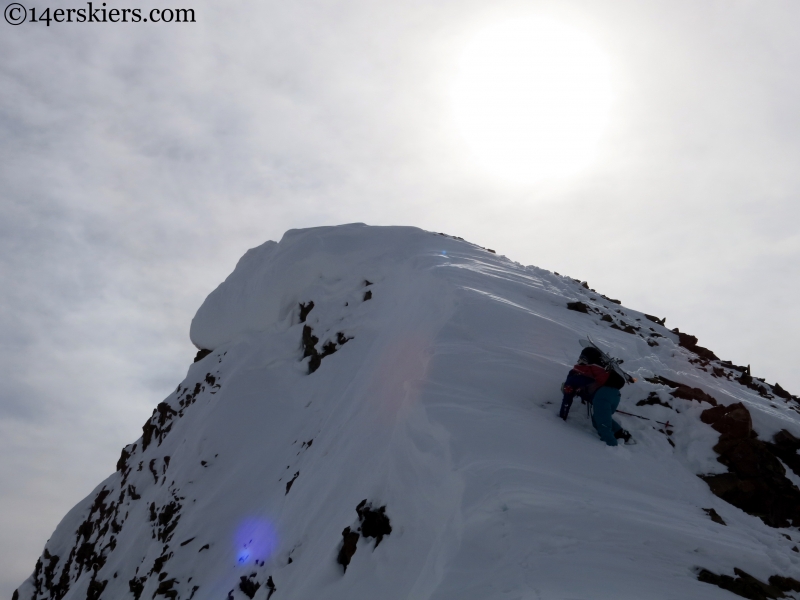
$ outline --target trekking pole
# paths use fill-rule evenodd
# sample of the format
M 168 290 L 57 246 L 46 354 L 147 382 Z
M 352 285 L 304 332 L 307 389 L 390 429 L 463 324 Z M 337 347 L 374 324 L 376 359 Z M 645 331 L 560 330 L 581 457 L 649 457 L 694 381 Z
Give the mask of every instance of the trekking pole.
M 666 423 L 658 421 L 639 415 L 634 414 L 619 410 L 615 412 L 622 414 L 638 418 L 645 420 L 650 420 L 655 422 L 659 424 L 665 425 L 667 427 L 675 427 L 667 421 Z

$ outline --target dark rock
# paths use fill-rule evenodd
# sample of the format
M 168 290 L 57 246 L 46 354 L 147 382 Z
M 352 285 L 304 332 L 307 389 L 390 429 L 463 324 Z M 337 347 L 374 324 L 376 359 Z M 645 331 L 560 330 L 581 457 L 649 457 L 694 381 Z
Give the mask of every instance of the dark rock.
M 310 357 L 309 366 L 309 374 L 315 372 L 321 365 L 322 359 L 335 353 L 338 349 L 336 343 L 329 340 L 323 346 L 321 352 L 316 349 L 319 339 L 313 335 L 312 328 L 305 324 L 303 329 L 302 338 L 303 358 Z M 346 337 L 342 332 L 337 332 L 337 340 L 341 346 L 351 339 Z
M 654 376 L 645 380 L 651 383 L 665 385 L 674 388 L 670 393 L 673 397 L 701 402 L 706 402 L 714 406 L 717 406 L 717 401 L 710 395 L 698 388 L 694 388 L 684 384 L 676 382 L 660 376 Z
M 12 595 L 12 599 L 10 600 L 19 600 L 19 594 L 18 590 L 15 590 Z
M 601 294 L 601 297 L 610 302 L 619 305 L 621 305 L 621 301 L 616 299 L 613 299 L 604 295 Z
M 772 388 L 774 395 L 783 399 L 788 400 L 792 398 L 791 394 L 790 394 L 785 390 L 781 387 L 779 383 L 775 383 L 775 384 Z
M 276 590 L 276 587 L 273 580 L 272 576 L 269 576 L 266 585 L 269 590 L 269 592 L 267 596 L 267 600 L 269 600 L 273 594 Z
M 253 579 L 257 574 L 253 573 L 248 576 L 241 576 L 240 579 L 239 588 L 248 598 L 252 599 L 260 588 L 261 584 Z
M 129 582 L 129 589 L 134 596 L 135 600 L 139 600 L 144 588 L 147 578 L 145 577 L 139 577 L 141 578 L 133 577 Z
M 154 438 L 158 438 L 159 446 L 163 440 L 163 438 L 170 430 L 172 425 L 164 427 L 178 413 L 164 401 L 158 404 L 151 417 L 143 426 L 142 451 L 146 450 L 149 445 Z
M 158 595 L 162 595 L 171 600 L 175 600 L 177 597 L 179 591 L 172 589 L 176 583 L 176 579 L 169 579 L 169 580 L 160 581 L 159 585 L 154 593 L 153 598 Z
M 717 431 L 723 434 L 720 441 L 722 441 L 722 437 L 730 439 L 747 439 L 751 437 L 752 431 L 752 422 L 750 414 L 746 407 L 741 403 L 736 403 L 728 406 L 719 405 L 704 411 L 701 415 L 701 421 L 712 426 Z
M 161 573 L 162 570 L 165 564 L 170 560 L 173 555 L 174 554 L 170 552 L 169 554 L 165 554 L 161 556 L 154 560 L 154 564 L 149 574 L 157 573 Z
M 48 561 L 48 565 L 44 569 L 45 582 L 45 586 L 47 589 L 51 589 L 53 584 L 53 580 L 55 569 L 60 559 L 58 555 L 51 555 L 47 549 L 45 549 L 43 554 L 44 558 Z
M 579 301 L 575 302 L 567 302 L 567 309 L 587 314 L 589 313 L 589 307 L 582 302 Z
M 712 366 L 712 376 L 719 378 L 725 378 L 730 380 L 731 376 L 727 371 L 720 367 Z
M 304 325 L 302 335 L 302 344 L 304 351 L 303 358 L 316 355 L 317 353 L 315 346 L 320 341 L 317 337 L 313 335 L 313 331 L 311 327 L 307 325 Z
M 734 365 L 731 361 L 721 360 L 720 363 L 729 368 L 740 372 L 741 373 L 745 373 L 750 374 L 750 369 L 749 365 L 747 366 Z
M 365 537 L 372 537 L 376 539 L 375 548 L 380 543 L 385 535 L 389 535 L 392 531 L 392 529 L 389 518 L 385 514 L 386 507 L 384 506 L 374 510 L 371 505 L 367 504 L 366 498 L 356 508 L 361 524 L 361 534 Z
M 163 506 L 157 511 L 154 503 L 151 504 L 150 511 L 150 520 L 155 522 L 153 529 L 153 533 L 155 538 L 162 542 L 168 542 L 171 538 L 173 532 L 177 526 L 181 518 L 180 511 L 182 507 L 173 490 L 173 498 L 177 498 Z
M 743 404 L 737 403 L 729 406 L 718 406 L 704 411 L 701 415 L 701 420 L 710 425 L 721 434 L 718 442 L 713 449 L 719 455 L 717 460 L 728 468 L 728 473 L 701 476 L 715 495 L 751 515 L 759 517 L 767 525 L 773 527 L 800 526 L 800 490 L 787 478 L 784 467 L 772 451 L 772 446 L 758 439 L 752 428 L 752 421 L 748 410 Z
M 606 322 L 613 323 L 613 318 L 608 314 L 604 314 L 601 318 L 600 320 Z
M 194 363 L 198 362 L 213 352 L 212 350 L 204 349 L 199 349 L 194 359 Z
M 307 317 L 307 316 L 314 307 L 314 301 L 310 301 L 307 303 L 299 303 L 300 310 L 299 317 L 299 322 L 305 322 Z
M 761 582 L 756 578 L 735 567 L 734 572 L 737 576 L 736 578 L 726 575 L 717 575 L 705 569 L 700 570 L 697 580 L 714 585 L 745 598 L 752 600 L 765 600 L 781 598 L 785 597 L 781 590 L 775 586 Z
M 290 481 L 286 483 L 286 489 L 285 494 L 286 496 L 289 492 L 293 484 L 298 477 L 299 475 L 299 471 L 295 473 L 293 477 Z
M 202 552 L 204 550 L 208 550 L 210 547 L 210 545 L 208 544 L 204 544 L 198 551 L 198 552 Z
M 778 575 L 774 575 L 769 578 L 769 584 L 784 592 L 794 591 L 795 592 L 800 592 L 800 581 L 790 577 L 783 577 Z
M 99 600 L 102 593 L 107 585 L 108 580 L 98 581 L 92 577 L 87 590 L 86 600 Z
M 694 336 L 680 332 L 678 328 L 671 330 L 679 336 L 679 345 L 691 351 L 700 356 L 709 360 L 719 360 L 717 356 L 710 350 L 706 348 L 697 345 L 698 339 Z
M 357 547 L 357 543 L 360 536 L 358 532 L 351 531 L 350 527 L 346 527 L 342 532 L 343 542 L 337 557 L 337 563 L 343 566 L 344 572 L 346 572 L 347 567 L 350 563 L 352 558 L 356 551 Z
M 121 450 L 121 455 L 116 465 L 116 471 L 120 472 L 124 471 L 127 467 L 127 462 L 131 455 L 128 451 L 127 446 Z
M 196 537 L 192 537 L 180 543 L 180 546 L 183 547 L 187 545 L 192 542 L 195 538 Z
M 758 393 L 763 397 L 768 398 L 772 398 L 772 396 L 767 393 L 767 386 L 762 383 L 759 383 L 750 374 L 748 365 L 748 371 L 741 374 L 739 378 L 735 379 L 740 384 Z
M 716 511 L 712 508 L 703 508 L 703 511 L 710 517 L 713 522 L 723 525 L 727 525 L 724 521 Z
M 615 329 L 631 334 L 636 334 L 637 329 L 630 325 L 626 323 L 622 323 L 622 326 L 617 325 L 616 323 L 612 323 L 611 328 Z
M 79 568 L 78 571 L 80 574 L 83 570 L 90 571 L 94 564 L 98 564 L 98 558 L 99 558 L 95 552 L 95 543 L 85 542 L 78 547 L 75 556 L 75 561 Z
M 662 401 L 659 396 L 656 392 L 650 392 L 647 398 L 639 401 L 636 404 L 636 406 L 655 405 L 660 405 L 672 409 L 673 407 L 667 403 Z
M 645 313 L 645 318 L 653 322 L 663 326 L 665 325 L 665 318 L 661 319 L 652 315 L 646 314 Z
M 316 344 L 320 341 L 317 337 L 313 335 L 311 327 L 305 325 L 303 329 L 302 338 L 302 343 L 304 351 L 303 358 L 310 357 L 309 366 L 309 374 L 315 372 L 321 364 L 322 359 L 316 349 Z
M 42 593 L 41 587 L 43 582 L 40 579 L 41 572 L 42 568 L 41 556 L 37 561 L 33 575 L 34 579 L 34 583 L 35 593 L 34 598 Z
M 363 301 L 371 300 L 373 295 L 371 290 L 369 290 L 365 292 L 363 297 Z
M 800 440 L 786 430 L 782 430 L 773 436 L 773 443 L 766 443 L 773 455 L 777 457 L 797 475 L 800 476 L 800 456 L 797 451 L 800 450 Z
M 323 345 L 322 350 L 320 354 L 320 358 L 323 358 L 327 356 L 331 355 L 336 352 L 337 348 L 335 342 L 329 341 Z

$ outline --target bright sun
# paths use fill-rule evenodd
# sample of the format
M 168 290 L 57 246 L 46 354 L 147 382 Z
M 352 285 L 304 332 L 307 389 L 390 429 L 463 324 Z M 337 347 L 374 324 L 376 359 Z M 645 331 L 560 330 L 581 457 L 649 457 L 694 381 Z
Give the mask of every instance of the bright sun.
M 609 65 L 604 53 L 584 34 L 553 20 L 541 18 L 527 18 L 499 22 L 480 31 L 464 49 L 453 91 L 455 117 L 462 135 L 479 162 L 495 175 L 514 183 L 532 183 L 543 179 L 568 177 L 587 167 L 593 160 L 599 140 L 606 126 L 612 100 Z

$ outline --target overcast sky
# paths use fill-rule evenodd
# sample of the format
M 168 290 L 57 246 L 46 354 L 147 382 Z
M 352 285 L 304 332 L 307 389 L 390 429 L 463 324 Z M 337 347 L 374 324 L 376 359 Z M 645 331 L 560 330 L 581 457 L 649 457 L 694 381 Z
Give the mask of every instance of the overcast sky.
M 797 298 L 800 290 L 800 35 L 800 4 L 792 0 L 561 0 L 554 2 L 490 0 L 386 0 L 172 2 L 167 5 L 195 8 L 196 24 L 0 24 L 0 499 L 0 597 L 7 597 L 30 574 L 46 540 L 64 514 L 113 470 L 121 448 L 136 439 L 153 407 L 180 383 L 195 352 L 188 339 L 189 322 L 206 295 L 225 278 L 246 250 L 293 228 L 353 222 L 412 225 L 463 237 L 519 261 L 587 280 L 592 287 L 699 337 L 700 344 L 799 395 Z M 462 48 L 485 22 L 531 14 L 548 16 L 589 35 L 609 58 L 615 99 L 594 165 L 574 177 L 524 186 L 510 185 L 477 169 L 453 123 L 451 89 Z M 166 3 L 136 0 L 146 10 Z

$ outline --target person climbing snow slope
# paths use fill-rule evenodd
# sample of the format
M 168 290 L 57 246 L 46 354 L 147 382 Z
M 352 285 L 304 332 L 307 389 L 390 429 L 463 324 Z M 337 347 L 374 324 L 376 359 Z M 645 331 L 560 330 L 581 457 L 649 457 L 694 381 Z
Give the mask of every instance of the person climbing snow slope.
M 602 352 L 593 347 L 585 347 L 581 353 L 578 362 L 570 371 L 562 388 L 564 395 L 559 415 L 565 422 L 575 395 L 582 397 L 582 401 L 592 403 L 592 423 L 602 440 L 609 446 L 617 446 L 619 438 L 628 443 L 632 436 L 612 417 L 620 402 L 620 390 L 625 384 L 625 379 L 612 368 L 604 363 Z
M 594 348 L 588 347 L 582 351 L 577 363 L 570 371 L 565 382 L 562 386 L 562 391 L 564 395 L 559 415 L 565 422 L 575 396 L 581 397 L 584 402 L 590 402 L 596 390 L 605 383 L 608 378 L 609 374 L 602 366 L 603 362 L 602 354 Z

